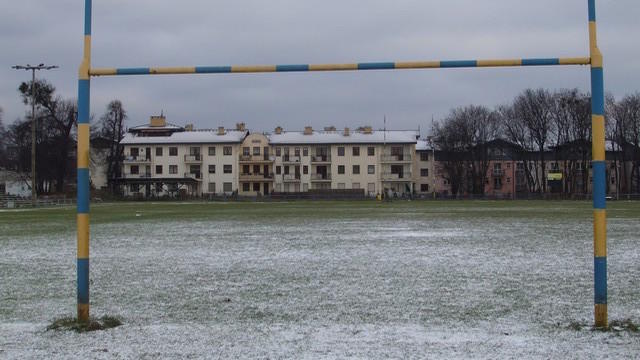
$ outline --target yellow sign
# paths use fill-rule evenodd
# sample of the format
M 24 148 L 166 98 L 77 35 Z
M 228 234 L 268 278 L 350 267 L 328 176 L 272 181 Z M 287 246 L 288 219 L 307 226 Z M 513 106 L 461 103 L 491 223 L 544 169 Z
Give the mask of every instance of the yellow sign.
M 562 180 L 563 178 L 563 174 L 561 173 L 548 173 L 548 180 Z

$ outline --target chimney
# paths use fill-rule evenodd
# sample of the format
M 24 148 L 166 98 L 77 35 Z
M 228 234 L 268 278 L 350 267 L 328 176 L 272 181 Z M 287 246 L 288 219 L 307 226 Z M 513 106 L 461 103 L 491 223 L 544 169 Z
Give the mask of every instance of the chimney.
M 311 135 L 313 132 L 313 130 L 311 126 L 306 126 L 304 130 L 304 135 Z
M 225 135 L 225 128 L 221 126 L 217 128 L 219 129 L 218 130 L 217 134 L 220 135 Z
M 372 134 L 372 127 L 370 126 L 364 126 L 363 129 L 363 133 L 366 134 Z
M 274 131 L 276 135 L 277 133 L 278 135 L 282 133 L 283 129 L 281 128 L 283 127 L 277 126 Z
M 150 126 L 153 127 L 165 127 L 166 125 L 166 118 L 162 115 L 158 116 L 151 116 L 150 119 Z
M 350 130 L 347 126 L 346 128 L 345 126 L 343 135 L 345 136 L 349 136 L 350 134 Z
M 243 122 L 241 122 L 236 124 L 236 130 L 241 131 L 245 131 L 246 129 L 245 123 Z
M 185 127 L 185 131 L 194 131 L 194 125 L 192 124 L 186 124 Z

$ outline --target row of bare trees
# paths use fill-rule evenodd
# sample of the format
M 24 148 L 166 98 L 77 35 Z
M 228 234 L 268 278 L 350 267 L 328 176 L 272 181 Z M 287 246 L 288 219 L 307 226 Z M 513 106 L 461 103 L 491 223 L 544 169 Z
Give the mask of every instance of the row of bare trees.
M 454 109 L 442 120 L 434 125 L 432 136 L 434 145 L 442 154 L 442 176 L 449 182 L 453 195 L 465 193 L 484 194 L 491 157 L 490 145 L 499 139 L 510 145 L 508 150 L 512 158 L 521 164 L 527 192 L 547 192 L 546 174 L 549 161 L 560 164 L 564 177 L 562 193 L 588 193 L 589 168 L 585 166 L 591 158 L 591 112 L 590 95 L 575 89 L 564 89 L 553 92 L 545 89 L 526 89 L 515 97 L 510 103 L 491 109 L 484 106 L 471 105 Z M 640 192 L 640 133 L 640 92 L 617 101 L 610 95 L 607 100 L 607 137 L 609 150 L 626 171 L 617 179 L 626 179 L 624 192 Z M 617 187 L 622 182 L 616 181 Z
M 36 189 L 39 194 L 62 193 L 66 191 L 65 184 L 76 177 L 75 150 L 77 127 L 77 107 L 75 99 L 66 99 L 55 93 L 55 87 L 45 80 L 36 80 L 35 83 L 29 82 L 20 83 L 18 90 L 23 102 L 30 110 L 32 100 L 35 105 L 36 147 Z M 28 111 L 24 118 L 18 119 L 5 130 L 2 124 L 2 116 L 0 108 L 0 167 L 16 171 L 28 178 L 27 174 L 31 172 L 32 114 Z M 108 161 L 114 162 L 121 161 L 122 155 L 117 146 L 124 133 L 124 124 L 126 114 L 120 101 L 115 100 L 108 105 L 107 110 L 96 127 L 92 129 L 92 137 L 101 139 L 109 148 Z M 114 169 L 119 169 L 118 165 L 109 164 L 110 179 L 117 175 Z M 32 86 L 35 94 L 32 99 Z

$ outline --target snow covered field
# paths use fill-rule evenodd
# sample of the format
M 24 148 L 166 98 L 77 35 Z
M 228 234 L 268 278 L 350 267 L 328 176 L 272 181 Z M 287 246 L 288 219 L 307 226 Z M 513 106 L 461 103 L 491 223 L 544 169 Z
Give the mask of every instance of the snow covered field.
M 0 358 L 296 358 L 600 358 L 639 358 L 640 333 L 591 331 L 587 325 L 581 330 L 572 329 L 578 324 L 593 324 L 593 253 L 590 203 L 577 202 L 397 202 L 386 204 L 370 202 L 304 203 L 125 204 L 96 206 L 91 233 L 91 310 L 93 316 L 114 315 L 122 317 L 124 325 L 114 329 L 83 334 L 45 330 L 54 318 L 75 315 L 75 209 L 0 212 Z M 609 205 L 609 320 L 640 320 L 640 203 L 616 203 Z

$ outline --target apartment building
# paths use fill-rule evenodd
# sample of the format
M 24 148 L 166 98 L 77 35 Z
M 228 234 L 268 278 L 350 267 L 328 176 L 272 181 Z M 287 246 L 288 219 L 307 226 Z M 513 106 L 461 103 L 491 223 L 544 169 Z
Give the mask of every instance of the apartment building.
M 271 155 L 271 150 L 267 136 L 259 133 L 254 133 L 245 137 L 241 145 L 241 151 L 239 154 L 239 164 L 240 168 L 239 183 L 239 194 L 246 196 L 268 195 L 273 191 L 274 175 L 274 163 L 275 157 Z M 242 122 L 238 127 L 244 130 L 244 125 Z
M 279 127 L 268 136 L 275 155 L 275 192 L 305 192 L 311 189 L 362 189 L 368 196 L 373 196 L 386 190 L 393 194 L 400 195 L 413 192 L 412 160 L 418 135 L 417 131 L 402 131 L 374 130 L 370 127 L 362 127 L 352 131 L 348 128 L 341 130 L 331 127 L 318 131 L 306 126 L 304 131 L 285 131 Z
M 212 194 L 230 194 L 238 190 L 239 178 L 239 157 L 241 145 L 248 133 L 243 127 L 231 130 L 221 127 L 216 130 L 194 130 L 192 126 L 181 127 L 167 122 L 164 116 L 152 116 L 149 124 L 131 127 L 121 142 L 124 147 L 123 175 L 117 182 L 122 185 L 124 195 L 144 197 L 183 194 L 193 195 Z

